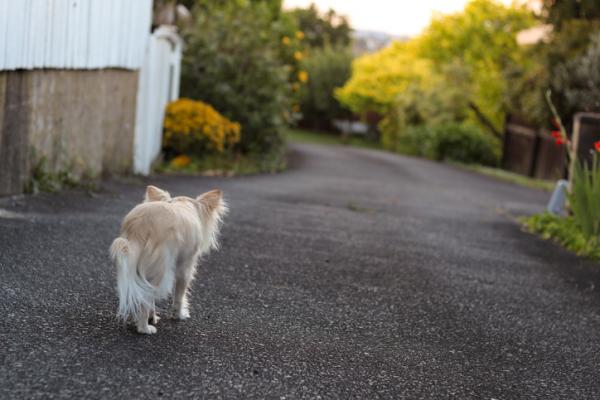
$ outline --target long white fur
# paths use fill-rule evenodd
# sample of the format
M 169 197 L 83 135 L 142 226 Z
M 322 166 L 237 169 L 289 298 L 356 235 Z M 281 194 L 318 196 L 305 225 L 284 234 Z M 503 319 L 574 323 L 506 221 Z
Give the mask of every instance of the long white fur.
M 124 320 L 132 319 L 136 322 L 138 333 L 156 333 L 156 328 L 147 324 L 149 316 L 155 324 L 158 320 L 154 310 L 155 302 L 166 298 L 174 292 L 175 318 L 184 319 L 189 317 L 187 306 L 187 290 L 194 276 L 197 262 L 199 257 L 218 247 L 218 234 L 222 220 L 227 211 L 227 206 L 218 190 L 207 192 L 195 198 L 183 197 L 172 198 L 167 192 L 150 185 L 146 191 L 145 201 L 131 210 L 123 220 L 120 237 L 115 239 L 110 248 L 110 255 L 117 268 L 117 288 L 119 299 L 118 315 Z

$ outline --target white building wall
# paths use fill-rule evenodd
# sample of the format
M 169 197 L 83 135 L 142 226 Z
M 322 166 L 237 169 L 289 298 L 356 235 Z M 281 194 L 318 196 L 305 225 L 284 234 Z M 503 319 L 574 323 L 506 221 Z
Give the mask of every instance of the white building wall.
M 149 38 L 152 14 L 152 0 L 0 0 L 0 70 L 31 69 L 41 68 L 82 69 L 117 68 L 138 69 L 143 65 L 145 52 Z

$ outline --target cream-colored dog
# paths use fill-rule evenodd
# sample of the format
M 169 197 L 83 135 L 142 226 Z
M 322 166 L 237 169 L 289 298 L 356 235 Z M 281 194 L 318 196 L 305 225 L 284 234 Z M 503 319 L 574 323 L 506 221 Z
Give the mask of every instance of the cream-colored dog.
M 228 210 L 220 190 L 209 191 L 195 198 L 183 197 L 171 198 L 169 193 L 153 186 L 147 186 L 145 201 L 129 212 L 122 223 L 120 237 L 114 240 L 110 248 L 111 257 L 117 268 L 117 282 L 119 301 L 118 315 L 124 320 L 134 319 L 138 333 L 153 334 L 157 331 L 155 326 L 159 319 L 155 310 L 155 302 L 166 298 L 173 292 L 174 317 L 183 320 L 190 317 L 186 296 L 188 288 L 194 276 L 199 257 L 218 246 L 217 238 L 222 218 Z

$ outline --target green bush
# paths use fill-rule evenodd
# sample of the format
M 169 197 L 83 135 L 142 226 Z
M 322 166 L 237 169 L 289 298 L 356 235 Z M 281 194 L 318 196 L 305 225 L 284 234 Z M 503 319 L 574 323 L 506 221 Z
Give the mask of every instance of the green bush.
M 499 160 L 499 146 L 492 137 L 473 125 L 451 123 L 429 126 L 425 125 L 411 126 L 399 135 L 395 150 L 406 154 L 429 158 L 440 161 L 446 160 L 472 164 L 496 166 Z
M 390 150 L 409 155 L 421 157 L 426 157 L 427 150 L 430 146 L 433 136 L 433 130 L 429 127 L 425 125 L 417 125 L 406 128 L 401 134 L 393 135 L 386 130 L 382 131 L 382 144 L 384 148 Z
M 348 48 L 339 48 L 327 46 L 320 49 L 313 49 L 302 64 L 304 69 L 308 72 L 309 79 L 306 86 L 301 89 L 301 100 L 302 124 L 315 129 L 329 129 L 332 119 L 349 117 L 351 113 L 334 98 L 334 89 L 344 85 L 349 78 L 351 73 L 352 54 Z
M 445 125 L 440 125 L 434 128 L 434 135 L 431 144 L 429 157 L 438 160 L 450 160 L 472 164 L 491 165 L 497 165 L 499 158 L 499 147 L 492 137 L 482 131 L 477 127 L 465 124 L 447 124 Z
M 527 217 L 521 221 L 529 231 L 540 234 L 542 238 L 555 240 L 563 246 L 579 255 L 588 257 L 595 260 L 600 261 L 600 244 L 596 238 L 587 238 L 581 231 L 572 217 L 561 217 L 547 213 Z
M 286 115 L 289 114 L 291 93 L 287 71 L 278 55 L 279 35 L 272 11 L 267 2 L 256 2 L 236 1 L 208 7 L 195 7 L 195 25 L 185 33 L 186 48 L 182 65 L 182 96 L 209 103 L 229 119 L 240 123 L 242 127 L 242 139 L 238 146 L 243 152 L 266 153 L 280 149 L 282 144 L 282 131 L 286 124 Z

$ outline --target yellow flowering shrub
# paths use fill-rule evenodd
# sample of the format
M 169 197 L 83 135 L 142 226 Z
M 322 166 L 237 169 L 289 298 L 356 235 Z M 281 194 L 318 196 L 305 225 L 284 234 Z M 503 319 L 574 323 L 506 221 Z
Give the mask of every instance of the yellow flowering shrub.
M 164 121 L 164 132 L 163 143 L 164 147 L 177 154 L 195 154 L 205 152 L 223 152 L 240 141 L 241 135 L 241 128 L 240 124 L 229 120 L 216 111 L 212 106 L 203 102 L 184 98 L 172 102 L 167 105 Z

